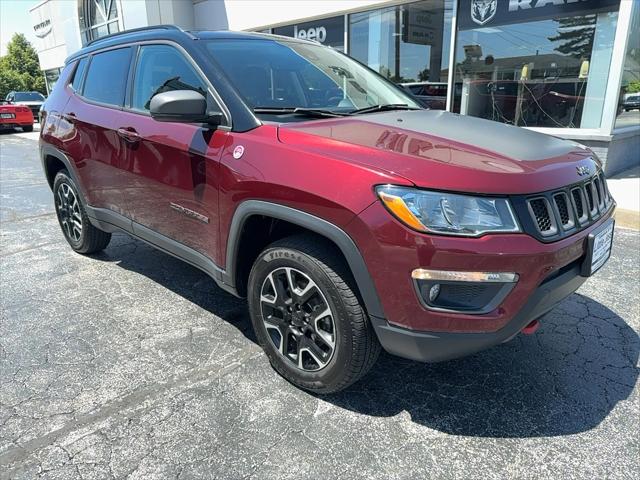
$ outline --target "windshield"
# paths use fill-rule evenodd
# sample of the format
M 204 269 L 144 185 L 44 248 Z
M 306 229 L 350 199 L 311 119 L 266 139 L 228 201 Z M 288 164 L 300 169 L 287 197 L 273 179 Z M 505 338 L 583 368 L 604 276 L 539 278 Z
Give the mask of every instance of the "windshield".
M 268 40 L 213 40 L 206 43 L 208 50 L 243 97 L 249 106 L 255 109 L 267 108 L 280 109 L 303 108 L 345 113 L 377 105 L 405 105 L 412 108 L 421 108 L 410 96 L 391 83 L 352 59 L 330 48 L 306 43 Z
M 39 93 L 35 92 L 16 92 L 14 96 L 14 101 L 43 101 L 44 97 Z

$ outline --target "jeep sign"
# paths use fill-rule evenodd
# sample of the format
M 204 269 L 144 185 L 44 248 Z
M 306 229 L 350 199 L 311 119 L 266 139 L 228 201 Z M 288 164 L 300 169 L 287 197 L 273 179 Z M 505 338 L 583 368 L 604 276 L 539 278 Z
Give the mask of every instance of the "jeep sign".
M 458 19 L 458 30 L 465 30 L 477 28 L 544 20 L 566 16 L 584 15 L 608 11 L 617 10 L 620 0 L 459 0 Z
M 303 29 L 298 29 L 297 24 L 294 28 L 294 37 L 302 39 L 313 40 L 323 43 L 326 41 L 327 33 L 326 28 L 323 26 L 315 27 L 317 28 L 311 27 L 307 30 Z
M 274 28 L 273 33 L 275 34 L 313 41 L 342 50 L 344 46 L 344 16 L 334 17 L 287 26 Z

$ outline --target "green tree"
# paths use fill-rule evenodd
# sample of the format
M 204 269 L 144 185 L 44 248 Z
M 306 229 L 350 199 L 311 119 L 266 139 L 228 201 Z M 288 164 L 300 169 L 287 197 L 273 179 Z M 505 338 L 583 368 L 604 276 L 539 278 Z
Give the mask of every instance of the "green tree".
M 23 34 L 15 33 L 7 46 L 7 54 L 0 58 L 0 99 L 4 99 L 8 92 L 13 90 L 30 91 L 38 91 L 46 95 L 46 87 L 43 73 L 40 69 L 37 54 L 33 47 Z
M 636 93 L 640 92 L 640 80 L 636 80 L 638 81 L 633 81 L 628 84 L 626 91 L 626 93 Z
M 558 31 L 557 35 L 547 38 L 551 41 L 560 43 L 555 50 L 563 54 L 567 55 L 580 59 L 589 59 L 593 48 L 594 36 L 597 17 L 593 15 L 582 16 L 554 19 L 558 24 Z

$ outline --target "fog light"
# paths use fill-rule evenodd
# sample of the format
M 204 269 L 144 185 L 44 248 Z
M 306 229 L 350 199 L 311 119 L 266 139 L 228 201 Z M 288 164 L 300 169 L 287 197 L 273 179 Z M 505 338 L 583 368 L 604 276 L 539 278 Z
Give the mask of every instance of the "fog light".
M 451 271 L 420 269 L 416 269 L 412 271 L 412 278 L 418 280 L 446 281 L 459 282 L 478 282 L 501 283 L 515 283 L 518 279 L 518 274 L 509 272 L 473 272 Z
M 440 284 L 435 284 L 430 288 L 429 293 L 429 300 L 432 304 L 435 301 L 438 296 L 440 292 Z
M 420 302 L 428 309 L 469 314 L 483 314 L 488 313 L 496 309 L 514 287 L 519 278 L 515 272 L 474 272 L 416 269 L 411 273 Z

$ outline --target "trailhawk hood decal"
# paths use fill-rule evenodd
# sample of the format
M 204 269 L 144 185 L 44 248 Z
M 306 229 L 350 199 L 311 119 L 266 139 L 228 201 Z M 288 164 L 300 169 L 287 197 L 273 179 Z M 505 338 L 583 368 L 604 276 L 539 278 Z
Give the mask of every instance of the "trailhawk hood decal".
M 283 143 L 323 151 L 327 154 L 389 171 L 421 186 L 484 193 L 530 193 L 553 189 L 583 180 L 577 173 L 577 166 L 583 166 L 594 174 L 599 165 L 592 157 L 592 153 L 576 143 L 525 129 L 487 120 L 440 111 L 421 110 L 417 111 L 395 111 L 325 120 L 279 125 L 279 138 Z M 470 182 L 469 173 L 474 176 Z

